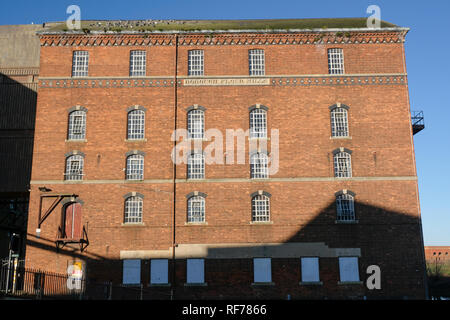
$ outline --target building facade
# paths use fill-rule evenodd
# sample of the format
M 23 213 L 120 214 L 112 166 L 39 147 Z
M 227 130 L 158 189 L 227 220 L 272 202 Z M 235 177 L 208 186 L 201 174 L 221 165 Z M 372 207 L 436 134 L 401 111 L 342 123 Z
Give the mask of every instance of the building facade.
M 95 31 L 85 32 L 62 31 L 41 33 L 40 69 L 26 257 L 26 266 L 65 273 L 70 265 L 80 262 L 85 277 L 92 281 L 107 281 L 126 286 L 144 286 L 152 299 L 186 298 L 301 299 L 425 298 L 425 267 L 404 46 L 407 29 L 393 26 L 378 29 L 356 28 L 350 25 L 336 29 L 267 31 L 263 30 L 125 32 Z M 380 288 L 370 289 L 366 284 L 374 264 L 381 271 Z

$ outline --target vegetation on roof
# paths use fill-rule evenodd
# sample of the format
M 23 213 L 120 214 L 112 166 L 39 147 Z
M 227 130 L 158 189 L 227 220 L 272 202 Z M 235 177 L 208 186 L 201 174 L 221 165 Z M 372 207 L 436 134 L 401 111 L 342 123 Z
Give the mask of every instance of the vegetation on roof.
M 325 18 L 323 19 L 283 19 L 239 20 L 117 20 L 113 21 L 101 20 L 87 20 L 81 22 L 81 28 L 83 32 L 98 31 L 106 31 L 125 32 L 129 31 L 140 32 L 165 31 L 181 31 L 220 30 L 277 30 L 300 29 L 322 29 L 367 28 L 367 18 Z M 48 30 L 49 32 L 68 31 L 66 23 L 62 23 Z M 395 25 L 381 20 L 381 28 L 398 27 Z

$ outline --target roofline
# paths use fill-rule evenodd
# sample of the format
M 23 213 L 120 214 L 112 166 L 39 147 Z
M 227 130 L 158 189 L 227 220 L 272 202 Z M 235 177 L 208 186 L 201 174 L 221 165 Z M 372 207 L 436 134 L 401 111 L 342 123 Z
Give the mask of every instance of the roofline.
M 42 35 L 83 35 L 92 34 L 99 35 L 106 34 L 104 35 L 117 34 L 206 34 L 217 33 L 221 34 L 230 33 L 315 33 L 338 32 L 403 32 L 407 33 L 411 29 L 407 27 L 390 27 L 386 28 L 333 28 L 325 29 L 321 28 L 309 29 L 243 29 L 217 30 L 169 30 L 135 31 L 131 30 L 123 31 L 109 31 L 91 30 L 87 33 L 82 31 L 39 31 L 35 34 Z

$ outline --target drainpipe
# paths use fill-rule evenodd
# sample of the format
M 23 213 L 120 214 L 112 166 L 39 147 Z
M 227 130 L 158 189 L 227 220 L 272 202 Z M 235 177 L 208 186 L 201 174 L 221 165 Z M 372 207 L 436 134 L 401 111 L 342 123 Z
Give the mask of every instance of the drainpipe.
M 173 201 L 172 208 L 173 206 L 172 219 L 172 269 L 173 267 L 172 273 L 171 300 L 175 300 L 176 274 L 176 258 L 175 254 L 176 246 L 176 234 L 175 230 L 176 220 L 176 158 L 177 154 L 175 153 L 177 142 L 175 137 L 173 144 L 173 174 Z M 175 35 L 175 45 L 174 68 L 174 128 L 174 132 L 176 132 L 177 126 L 177 79 L 178 57 L 178 35 Z

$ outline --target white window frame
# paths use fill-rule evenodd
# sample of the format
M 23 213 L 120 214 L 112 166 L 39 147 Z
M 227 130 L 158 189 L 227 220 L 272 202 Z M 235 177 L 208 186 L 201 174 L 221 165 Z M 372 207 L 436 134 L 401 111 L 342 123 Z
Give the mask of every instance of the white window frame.
M 141 260 L 137 259 L 126 259 L 128 260 L 123 260 L 123 276 L 122 283 L 126 285 L 137 285 L 141 283 Z
M 251 179 L 265 179 L 269 178 L 269 172 L 268 168 L 269 158 L 267 154 L 267 153 L 258 152 L 251 155 L 250 162 Z
M 265 54 L 263 49 L 253 49 L 249 50 L 249 75 L 252 76 L 261 76 L 265 75 Z
M 65 176 L 65 180 L 71 181 L 76 180 L 81 180 L 83 179 L 84 161 L 84 157 L 78 154 L 74 154 L 67 157 L 66 158 L 66 165 Z
M 340 282 L 358 282 L 360 281 L 359 272 L 359 264 L 358 257 L 339 257 Z
M 150 284 L 168 284 L 168 259 L 151 259 L 150 267 L 151 269 Z
M 143 180 L 144 178 L 144 156 L 140 154 L 132 154 L 127 157 L 126 162 L 126 179 L 129 180 Z
M 146 76 L 146 51 L 144 50 L 134 50 L 130 51 L 130 76 L 133 77 L 139 77 Z
M 135 196 L 131 196 L 125 199 L 124 210 L 124 224 L 131 224 L 142 223 L 143 207 L 143 200 L 141 197 Z
M 329 74 L 343 74 L 345 73 L 344 66 L 344 56 L 343 49 L 341 48 L 332 48 L 328 49 L 328 64 Z
M 205 273 L 204 264 L 205 260 L 203 259 L 187 259 L 187 266 L 186 264 L 187 270 L 187 278 L 186 280 L 188 284 L 204 284 L 205 282 Z
M 349 135 L 348 116 L 348 112 L 346 108 L 341 107 L 337 107 L 332 109 L 330 113 L 331 119 L 332 138 L 333 137 L 348 137 Z
M 264 195 L 255 195 L 252 199 L 252 222 L 270 222 L 270 199 L 268 196 Z
M 89 56 L 89 52 L 87 51 L 73 51 L 72 68 L 72 77 L 87 77 L 88 75 Z
M 187 114 L 188 135 L 189 139 L 203 139 L 204 137 L 204 120 L 205 118 L 204 111 L 200 109 L 192 109 L 194 110 L 190 110 Z
M 336 196 L 336 201 L 337 213 L 336 220 L 339 221 L 355 221 L 356 218 L 355 213 L 354 202 L 354 198 L 351 194 L 345 193 L 347 194 L 340 194 Z
M 189 198 L 188 197 L 187 204 L 187 222 L 190 223 L 203 223 L 206 221 L 205 216 L 205 198 L 201 196 L 193 196 Z
M 271 258 L 254 258 L 253 260 L 254 274 L 254 283 L 272 283 L 272 273 L 271 262 Z
M 301 281 L 305 283 L 316 283 L 320 282 L 319 260 L 319 258 L 317 257 L 302 257 L 301 260 L 301 276 L 302 280 Z
M 135 109 L 130 111 L 127 114 L 127 139 L 130 140 L 143 140 L 145 137 L 145 110 Z
M 250 138 L 267 138 L 267 111 L 261 108 L 256 108 L 250 111 Z
M 189 50 L 188 53 L 188 75 L 191 76 L 203 76 L 204 74 L 204 50 Z
M 82 110 L 76 110 L 69 113 L 68 134 L 68 140 L 81 140 L 85 139 L 86 127 L 86 112 Z
M 195 153 L 191 153 L 188 157 L 187 172 L 187 178 L 190 179 L 204 179 L 205 177 L 205 159 L 203 153 L 193 152 Z
M 350 153 L 343 151 L 334 154 L 334 171 L 335 177 L 340 178 L 351 178 L 352 176 L 351 155 Z

